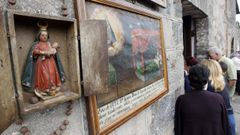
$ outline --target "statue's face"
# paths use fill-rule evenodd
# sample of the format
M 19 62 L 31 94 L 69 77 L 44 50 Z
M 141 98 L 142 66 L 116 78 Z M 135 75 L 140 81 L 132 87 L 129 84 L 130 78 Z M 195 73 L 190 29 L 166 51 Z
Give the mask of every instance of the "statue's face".
M 46 42 L 48 38 L 48 36 L 47 32 L 43 31 L 42 31 L 40 35 L 40 41 Z

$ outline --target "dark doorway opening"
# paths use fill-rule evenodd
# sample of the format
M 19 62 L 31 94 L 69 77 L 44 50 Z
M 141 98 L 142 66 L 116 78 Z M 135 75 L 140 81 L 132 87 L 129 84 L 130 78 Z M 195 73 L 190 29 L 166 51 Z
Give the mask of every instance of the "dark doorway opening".
M 208 16 L 190 1 L 188 0 L 180 0 L 182 1 L 183 11 L 183 41 L 184 47 L 183 54 L 185 58 L 190 56 L 197 57 L 201 55 L 202 55 L 202 51 L 199 52 L 199 48 L 201 51 L 203 44 L 205 47 L 205 42 L 201 42 L 204 41 L 205 41 L 205 38 L 207 38 L 205 30 L 202 29 L 205 29 L 204 24 L 207 22 L 202 23 L 201 21 L 202 19 L 207 17 Z M 203 32 L 200 32 L 199 31 L 199 30 L 203 30 Z M 202 33 L 204 33 L 204 35 L 205 37 L 202 36 Z M 200 45 L 198 41 L 199 40 L 201 41 Z M 200 33 L 200 37 L 198 37 L 199 35 Z M 201 29 L 198 29 L 199 28 Z
M 195 44 L 196 35 L 194 21 L 193 21 L 191 16 L 184 16 L 183 19 L 183 37 L 184 45 L 184 49 L 183 53 L 185 58 L 187 57 L 194 56 Z

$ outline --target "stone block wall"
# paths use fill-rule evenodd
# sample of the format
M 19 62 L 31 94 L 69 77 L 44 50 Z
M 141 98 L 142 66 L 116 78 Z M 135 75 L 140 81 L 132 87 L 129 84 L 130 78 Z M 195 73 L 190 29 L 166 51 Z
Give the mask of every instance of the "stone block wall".
M 202 58 L 206 58 L 206 52 L 208 47 L 211 46 L 216 46 L 222 49 L 225 55 L 230 56 L 231 52 L 231 44 L 233 37 L 234 39 L 234 47 L 235 49 L 237 45 L 239 40 L 239 35 L 238 33 L 239 29 L 236 25 L 235 21 L 236 7 L 236 1 L 232 0 L 225 0 L 221 1 L 215 0 L 188 0 L 190 1 L 206 14 L 207 14 L 207 18 L 198 19 L 196 20 L 197 32 L 197 48 L 196 46 L 197 57 Z
M 164 42 L 166 51 L 168 72 L 169 92 L 153 104 L 136 116 L 112 132 L 111 135 L 131 135 L 135 134 L 140 135 L 173 135 L 173 122 L 175 101 L 180 94 L 183 94 L 183 86 L 184 82 L 183 73 L 183 67 L 184 63 L 183 58 L 183 38 L 182 5 L 180 0 L 167 0 L 167 7 L 163 8 L 155 5 L 150 5 L 143 0 L 142 2 L 138 2 L 135 4 L 159 13 L 162 17 L 164 37 Z M 196 33 L 198 37 L 197 42 L 197 55 L 201 58 L 205 58 L 205 53 L 209 44 L 213 44 L 223 48 L 228 48 L 229 37 L 233 36 L 232 33 L 235 29 L 232 19 L 232 10 L 227 13 L 230 17 L 226 18 L 226 12 L 229 9 L 225 9 L 226 1 L 212 0 L 189 0 L 197 7 L 207 14 L 208 18 L 196 20 L 198 32 Z M 32 135 L 42 135 L 49 134 L 57 128 L 60 122 L 66 119 L 65 112 L 67 106 L 66 102 L 50 109 L 24 116 L 24 125 L 28 126 Z M 61 16 L 61 6 L 64 2 L 61 0 L 50 0 L 46 1 L 32 0 L 17 0 L 16 10 L 54 16 Z M 86 109 L 85 98 L 81 97 L 80 99 L 74 102 L 74 107 L 73 114 L 67 118 L 70 122 L 70 126 L 66 130 L 65 134 L 74 135 L 85 135 L 89 134 Z M 19 129 L 22 127 L 13 123 L 8 129 L 3 132 L 3 135 L 19 134 Z M 75 18 L 74 5 L 74 0 L 66 0 L 65 3 L 69 12 L 68 18 Z M 7 10 L 7 1 L 3 0 L 0 0 L 0 9 Z M 233 8 L 231 2 L 227 8 Z
M 209 45 L 209 41 L 208 37 L 209 33 L 209 23 L 208 25 L 209 21 L 208 18 L 205 18 L 201 19 L 197 19 L 195 20 L 196 24 L 196 43 L 195 54 L 198 59 L 203 59 L 207 58 L 206 51 L 207 50 L 208 50 Z

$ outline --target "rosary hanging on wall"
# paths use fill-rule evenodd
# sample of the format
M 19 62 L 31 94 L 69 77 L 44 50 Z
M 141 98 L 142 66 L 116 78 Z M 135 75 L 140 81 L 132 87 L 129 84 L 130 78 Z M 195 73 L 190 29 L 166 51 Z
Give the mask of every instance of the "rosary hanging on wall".
M 66 119 L 61 122 L 63 123 L 60 123 L 59 127 L 56 129 L 51 133 L 49 134 L 52 135 L 59 135 L 63 134 L 70 122 L 68 122 L 70 121 Z M 69 101 L 67 107 L 65 114 L 66 116 L 70 116 L 72 114 L 73 110 L 74 103 L 73 101 Z M 19 132 L 23 135 L 30 135 L 31 133 L 31 132 L 28 128 L 27 126 L 24 126 L 20 128 Z M 17 121 L 17 124 L 22 124 L 22 120 L 21 122 Z

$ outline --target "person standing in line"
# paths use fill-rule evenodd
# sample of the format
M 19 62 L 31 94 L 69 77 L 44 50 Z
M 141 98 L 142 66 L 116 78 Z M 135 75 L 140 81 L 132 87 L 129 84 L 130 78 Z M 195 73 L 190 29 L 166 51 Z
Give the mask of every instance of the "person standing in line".
M 187 93 L 191 91 L 191 88 L 190 83 L 188 77 L 188 73 L 191 66 L 198 64 L 198 60 L 194 57 L 187 57 L 186 59 L 185 57 L 184 66 L 184 87 L 185 93 Z
M 206 88 L 209 76 L 209 71 L 207 67 L 201 64 L 198 64 L 191 67 L 189 71 L 189 76 L 190 84 L 192 88 L 192 91 L 178 97 L 176 103 L 175 108 L 174 131 L 175 135 L 231 135 L 227 114 L 226 108 L 223 97 L 219 94 L 208 91 L 206 91 Z
M 208 53 L 211 59 L 215 60 L 219 62 L 221 62 L 221 61 L 225 63 L 226 64 L 227 64 L 228 69 L 226 73 L 226 80 L 229 82 L 227 82 L 229 89 L 229 94 L 230 98 L 232 98 L 235 92 L 235 89 L 237 77 L 237 73 L 236 68 L 232 60 L 224 56 L 223 56 L 222 52 L 219 48 L 215 47 L 212 47 L 208 49 Z
M 213 92 L 220 94 L 223 98 L 225 102 L 225 104 L 227 108 L 229 124 L 230 124 L 230 128 L 232 135 L 236 135 L 235 126 L 235 120 L 232 106 L 231 105 L 228 92 L 228 88 L 226 85 L 225 80 L 223 74 L 223 70 L 227 71 L 227 66 L 225 63 L 221 62 L 221 64 L 214 60 L 202 60 L 201 63 L 202 64 L 207 66 L 210 71 L 210 73 L 208 85 L 207 90 Z
M 238 95 L 240 95 L 240 51 L 235 52 L 232 56 L 232 60 L 234 63 L 236 67 L 237 71 L 237 76 L 236 89 L 235 89 Z

